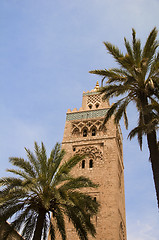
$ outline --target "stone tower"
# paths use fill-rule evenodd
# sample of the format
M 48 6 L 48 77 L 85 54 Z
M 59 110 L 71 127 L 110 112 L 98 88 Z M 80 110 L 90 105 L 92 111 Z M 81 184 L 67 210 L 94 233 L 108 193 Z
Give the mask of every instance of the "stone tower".
M 99 85 L 97 81 L 96 87 L 92 90 L 83 93 L 82 107 L 78 110 L 75 108 L 72 112 L 70 109 L 67 111 L 65 127 L 62 146 L 66 151 L 66 157 L 70 157 L 74 154 L 83 154 L 87 153 L 87 157 L 77 166 L 73 170 L 73 174 L 87 176 L 94 182 L 99 184 L 98 188 L 89 191 L 89 194 L 93 196 L 95 200 L 99 201 L 101 206 L 99 213 L 93 220 L 95 225 L 97 234 L 96 237 L 97 240 L 126 240 L 126 230 L 125 207 L 124 184 L 124 170 L 123 161 L 122 138 L 120 127 L 114 124 L 113 119 L 109 120 L 105 127 L 101 129 L 105 114 L 109 107 L 109 103 L 105 101 L 102 101 L 102 96 L 98 93 Z M 75 231 L 71 225 L 71 223 L 67 223 L 67 239 L 72 240 L 77 240 L 79 239 Z M 95 239 L 90 236 L 90 240 Z

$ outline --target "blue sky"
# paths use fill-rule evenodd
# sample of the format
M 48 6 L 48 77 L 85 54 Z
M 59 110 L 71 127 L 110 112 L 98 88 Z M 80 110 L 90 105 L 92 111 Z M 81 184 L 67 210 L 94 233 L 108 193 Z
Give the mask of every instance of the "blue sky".
M 108 68 L 116 65 L 113 60 L 107 53 L 102 41 L 109 41 L 118 46 L 124 51 L 123 38 L 131 39 L 131 28 L 135 28 L 138 37 L 141 38 L 143 43 L 145 39 L 155 25 L 159 30 L 159 16 L 159 0 L 118 0 L 96 0 L 0 0 L 0 6 L 0 117 L 0 177 L 7 175 L 5 169 L 9 167 L 8 158 L 12 156 L 25 157 L 24 147 L 33 149 L 34 141 L 40 142 L 43 141 L 49 153 L 56 141 L 62 142 L 65 120 L 65 115 L 68 108 L 80 107 L 82 99 L 82 92 L 93 89 L 96 83 L 99 78 L 88 73 L 89 70 Z M 123 135 L 125 175 L 126 209 L 128 240 L 157 240 L 159 235 L 159 219 L 150 163 L 148 160 L 149 155 L 145 139 L 143 149 L 141 153 L 136 139 L 128 142 L 127 137 L 128 133 L 124 128 L 121 122 Z M 129 110 L 130 128 L 136 124 L 135 109 L 131 106 Z

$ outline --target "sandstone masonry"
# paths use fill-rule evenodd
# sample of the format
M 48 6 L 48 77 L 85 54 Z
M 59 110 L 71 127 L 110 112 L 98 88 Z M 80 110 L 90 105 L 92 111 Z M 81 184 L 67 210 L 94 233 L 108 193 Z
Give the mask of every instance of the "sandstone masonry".
M 62 146 L 66 151 L 66 159 L 71 157 L 74 154 L 86 153 L 87 157 L 77 166 L 73 170 L 73 174 L 77 175 L 83 175 L 89 177 L 94 182 L 99 184 L 98 189 L 89 189 L 89 194 L 93 196 L 95 200 L 99 201 L 101 205 L 99 213 L 93 220 L 96 227 L 97 234 L 96 237 L 97 240 L 126 240 L 126 230 L 125 207 L 124 180 L 123 152 L 122 143 L 122 137 L 120 129 L 120 126 L 115 125 L 113 119 L 109 120 L 105 127 L 101 129 L 106 112 L 109 108 L 109 103 L 102 100 L 102 96 L 98 93 L 99 85 L 97 82 L 95 89 L 83 93 L 82 107 L 78 110 L 75 108 L 72 112 L 69 108 L 66 115 L 66 120 L 63 139 Z M 67 240 L 77 240 L 79 239 L 72 225 L 68 221 L 67 225 Z M 95 239 L 90 236 L 90 240 Z

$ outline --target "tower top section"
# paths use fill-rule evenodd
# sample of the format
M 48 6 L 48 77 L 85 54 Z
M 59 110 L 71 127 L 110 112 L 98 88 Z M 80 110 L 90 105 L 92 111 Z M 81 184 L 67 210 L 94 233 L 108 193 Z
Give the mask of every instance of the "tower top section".
M 106 112 L 109 107 L 109 102 L 107 101 L 103 101 L 102 96 L 102 95 L 99 91 L 100 87 L 99 86 L 99 82 L 97 81 L 95 88 L 90 91 L 84 92 L 83 91 L 82 106 L 78 111 L 75 107 L 72 112 L 70 109 L 68 109 L 66 119 L 66 121 L 70 121 L 75 120 L 92 118 L 103 117 L 105 116 Z

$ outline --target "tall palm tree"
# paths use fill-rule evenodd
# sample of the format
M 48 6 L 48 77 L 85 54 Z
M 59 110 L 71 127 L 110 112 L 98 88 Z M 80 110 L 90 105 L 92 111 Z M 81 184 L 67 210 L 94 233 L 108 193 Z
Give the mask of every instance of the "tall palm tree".
M 115 46 L 108 42 L 104 42 L 109 54 L 111 54 L 120 67 L 116 68 L 90 71 L 90 73 L 96 74 L 102 76 L 103 78 L 107 78 L 106 85 L 99 90 L 103 95 L 103 99 L 108 99 L 113 97 L 117 97 L 114 104 L 111 106 L 106 115 L 104 125 L 113 114 L 114 116 L 114 121 L 118 124 L 123 115 L 126 128 L 128 127 L 128 120 L 126 110 L 130 102 L 134 103 L 138 112 L 138 124 L 129 134 L 130 139 L 137 135 L 140 147 L 142 150 L 142 139 L 143 135 L 147 135 L 147 141 L 149 150 L 156 192 L 158 204 L 159 208 L 159 153 L 156 134 L 156 127 L 159 122 L 158 114 L 159 112 L 158 104 L 159 106 L 159 53 L 157 50 L 159 43 L 157 40 L 157 31 L 155 27 L 150 33 L 143 48 L 141 48 L 141 41 L 136 38 L 136 34 L 134 29 L 132 29 L 132 44 L 125 37 L 124 40 L 126 49 L 126 53 L 124 54 Z
M 66 240 L 65 219 L 64 215 L 70 219 L 78 234 L 80 240 L 88 240 L 88 232 L 94 237 L 96 232 L 91 220 L 91 216 L 96 215 L 99 207 L 98 202 L 95 202 L 93 198 L 87 194 L 79 190 L 83 188 L 94 188 L 98 186 L 87 178 L 82 176 L 78 177 L 72 176 L 70 172 L 74 166 L 82 160 L 84 156 L 75 155 L 67 161 L 62 160 L 65 154 L 65 150 L 61 150 L 61 145 L 57 143 L 51 153 L 49 158 L 47 158 L 46 151 L 44 144 L 42 142 L 41 147 L 35 142 L 35 153 L 33 154 L 29 149 L 25 149 L 27 154 L 28 160 L 24 160 L 23 158 L 11 157 L 10 162 L 19 169 L 9 169 L 8 172 L 18 175 L 18 177 L 5 177 L 0 179 L 0 184 L 1 188 L 0 193 L 0 216 L 1 222 L 11 218 L 11 226 L 22 233 L 22 236 L 27 240 L 31 239 L 36 240 L 47 239 L 49 230 L 51 239 L 51 240 L 55 240 L 56 234 L 55 228 L 59 230 L 62 240 Z

